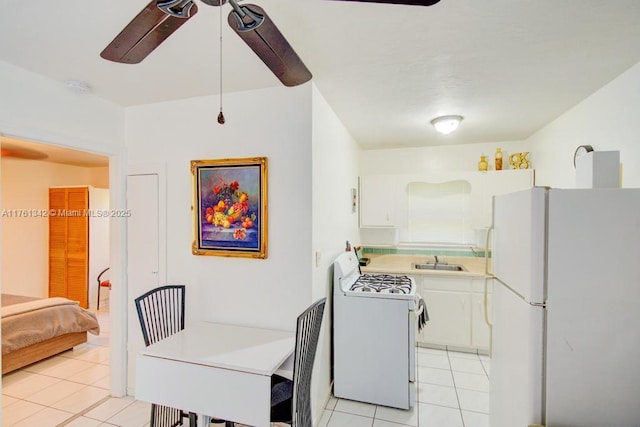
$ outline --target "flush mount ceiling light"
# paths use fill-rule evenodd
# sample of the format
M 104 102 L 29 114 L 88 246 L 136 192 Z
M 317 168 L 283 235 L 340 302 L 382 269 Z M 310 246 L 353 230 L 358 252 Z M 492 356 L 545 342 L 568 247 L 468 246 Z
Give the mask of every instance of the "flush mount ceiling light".
M 456 130 L 459 124 L 463 120 L 463 116 L 453 115 L 444 116 L 438 117 L 432 120 L 431 123 L 435 128 L 439 132 L 443 134 L 449 134 Z
M 92 92 L 91 91 L 91 86 L 87 83 L 83 81 L 75 80 L 69 80 L 64 82 L 68 89 L 73 92 L 83 94 Z

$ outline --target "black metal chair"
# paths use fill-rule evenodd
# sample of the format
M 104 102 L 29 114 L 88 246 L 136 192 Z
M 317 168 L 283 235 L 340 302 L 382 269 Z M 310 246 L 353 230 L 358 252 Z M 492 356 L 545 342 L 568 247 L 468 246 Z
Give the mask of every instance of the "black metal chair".
M 152 290 L 135 299 L 135 303 L 144 339 L 145 345 L 148 346 L 184 329 L 185 307 L 185 285 L 167 285 Z M 196 414 L 185 412 L 179 409 L 153 404 L 152 403 L 150 427 L 174 427 L 183 424 L 183 418 L 189 418 L 190 426 L 195 426 Z
M 97 301 L 97 306 L 96 310 L 99 310 L 100 304 L 100 291 L 102 287 L 107 287 L 110 291 L 111 287 L 111 283 L 110 280 L 104 280 L 104 281 L 101 279 L 104 274 L 109 270 L 109 266 L 107 268 L 101 271 L 97 277 L 98 287 L 98 289 L 97 294 L 98 292 Z
M 274 375 L 272 378 L 271 421 L 288 423 L 296 427 L 312 427 L 311 400 L 311 383 L 312 373 L 326 299 L 322 298 L 310 306 L 297 318 L 293 376 L 292 380 Z

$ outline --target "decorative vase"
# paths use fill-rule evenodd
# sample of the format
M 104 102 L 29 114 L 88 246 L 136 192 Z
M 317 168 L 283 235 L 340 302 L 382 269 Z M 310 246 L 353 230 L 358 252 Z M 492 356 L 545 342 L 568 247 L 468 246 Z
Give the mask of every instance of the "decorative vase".
M 488 163 L 486 160 L 486 156 L 482 155 L 481 157 L 480 155 L 480 160 L 478 163 L 478 170 L 481 171 L 487 171 L 488 169 Z
M 503 155 L 501 151 L 501 148 L 496 148 L 495 159 L 495 170 L 502 170 L 503 159 Z

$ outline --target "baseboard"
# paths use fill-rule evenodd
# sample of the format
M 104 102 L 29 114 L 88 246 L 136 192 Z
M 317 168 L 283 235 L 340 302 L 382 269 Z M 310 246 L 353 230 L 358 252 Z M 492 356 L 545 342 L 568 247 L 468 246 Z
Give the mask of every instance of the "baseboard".
M 333 381 L 330 382 L 330 386 L 328 389 L 328 393 L 320 409 L 316 415 L 312 426 L 316 426 L 320 424 L 320 421 L 323 415 L 324 411 L 333 395 L 332 393 L 333 387 Z

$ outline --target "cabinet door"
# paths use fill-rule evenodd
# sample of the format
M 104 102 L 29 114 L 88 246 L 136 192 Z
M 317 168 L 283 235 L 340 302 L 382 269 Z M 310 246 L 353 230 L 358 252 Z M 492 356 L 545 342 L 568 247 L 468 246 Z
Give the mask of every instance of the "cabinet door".
M 368 176 L 360 177 L 360 227 L 391 227 L 396 225 L 396 207 L 400 189 L 397 183 L 396 177 L 392 175 L 372 175 Z
M 490 345 L 490 329 L 485 319 L 484 294 L 477 294 L 475 293 L 471 295 L 472 310 L 471 314 L 472 318 L 472 333 L 471 342 L 472 346 L 481 349 L 489 349 Z M 488 296 L 487 307 L 489 313 L 491 313 L 491 298 L 492 296 L 489 292 Z
M 88 218 L 86 214 L 88 207 L 88 187 L 74 187 L 72 188 L 49 188 L 49 208 L 55 211 L 56 215 L 49 215 L 49 297 L 64 297 L 78 302 L 81 307 L 88 308 Z
M 534 170 L 530 169 L 526 170 L 510 170 L 496 171 L 481 173 L 483 183 L 476 188 L 482 192 L 480 198 L 476 192 L 474 200 L 474 213 L 472 220 L 474 228 L 485 228 L 490 226 L 492 222 L 492 218 L 493 196 L 505 194 L 530 188 L 534 186 Z
M 420 335 L 420 342 L 433 344 L 462 346 L 469 347 L 471 343 L 471 327 L 470 294 L 461 292 L 433 291 L 425 290 L 422 295 L 428 310 L 429 319 L 422 331 Z
M 49 215 L 49 297 L 67 297 L 67 221 L 66 216 L 58 215 Z M 66 210 L 67 206 L 67 195 L 65 189 L 61 188 L 49 189 L 49 208 L 57 212 Z
M 79 301 L 79 305 L 84 308 L 88 308 L 88 272 L 89 250 L 89 225 L 87 211 L 89 205 L 88 198 L 88 187 L 83 187 L 79 188 L 67 188 L 67 208 L 71 215 L 67 219 L 67 298 L 73 300 Z

